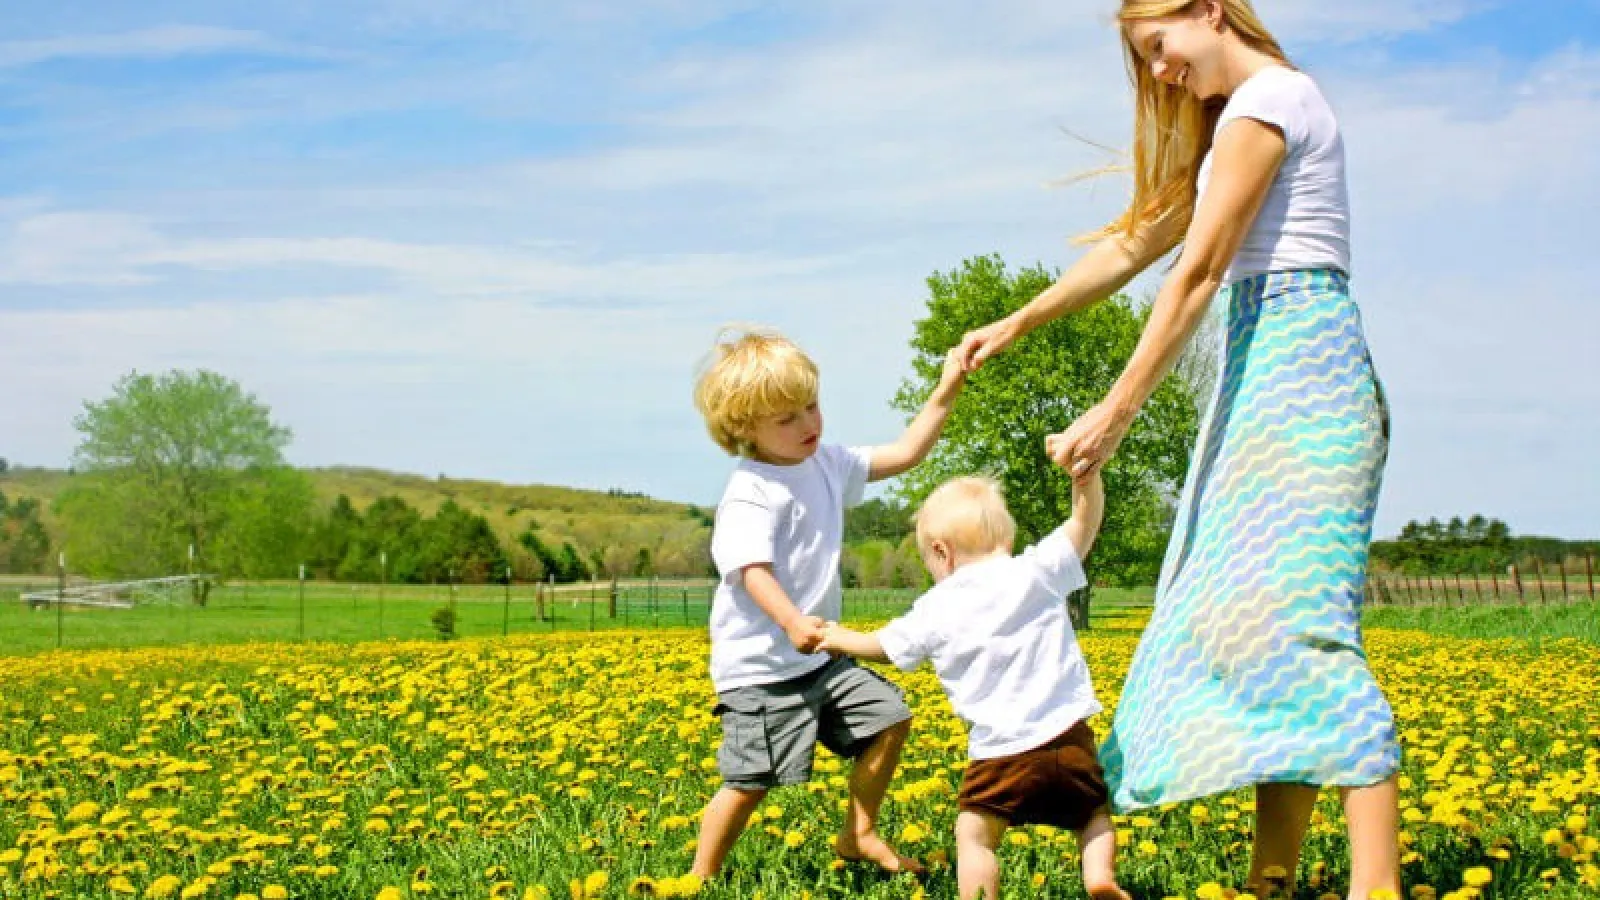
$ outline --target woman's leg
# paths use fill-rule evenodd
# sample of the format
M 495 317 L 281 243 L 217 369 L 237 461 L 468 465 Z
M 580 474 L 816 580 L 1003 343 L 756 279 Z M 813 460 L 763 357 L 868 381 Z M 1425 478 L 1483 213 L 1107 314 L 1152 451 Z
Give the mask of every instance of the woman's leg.
M 1315 786 L 1281 783 L 1265 783 L 1256 786 L 1256 823 L 1251 864 L 1247 885 L 1250 891 L 1260 898 L 1292 896 L 1301 847 L 1319 791 Z
M 1353 900 L 1366 900 L 1376 891 L 1389 890 L 1395 898 L 1400 898 L 1398 786 L 1396 777 L 1392 777 L 1372 786 L 1342 789 L 1351 850 L 1352 870 L 1349 897 Z

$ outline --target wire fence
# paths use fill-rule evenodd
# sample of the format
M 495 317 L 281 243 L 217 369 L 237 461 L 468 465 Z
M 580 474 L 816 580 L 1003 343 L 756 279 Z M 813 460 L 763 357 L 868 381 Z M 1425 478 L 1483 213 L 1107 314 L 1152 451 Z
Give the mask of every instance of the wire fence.
M 0 653 L 12 654 L 54 649 L 125 648 L 209 643 L 442 639 L 641 628 L 705 628 L 709 622 L 714 584 L 709 581 L 664 581 L 600 582 L 575 584 L 400 585 L 299 582 L 233 583 L 115 604 L 88 601 L 83 579 L 60 579 L 57 583 L 16 581 L 0 586 Z M 844 595 L 845 619 L 857 620 L 886 619 L 908 608 L 918 592 L 913 589 L 850 589 Z
M 85 579 L 59 577 L 55 583 L 12 579 L 0 584 L 0 654 L 22 654 L 54 649 L 92 649 L 262 642 L 409 640 L 507 636 L 524 634 L 666 628 L 705 629 L 709 623 L 715 583 L 709 580 L 637 580 L 559 585 L 534 583 L 405 585 L 283 581 L 210 584 L 201 579 L 162 591 L 127 590 L 124 585 L 98 585 Z M 843 592 L 843 620 L 853 622 L 882 622 L 907 610 L 920 591 L 916 588 L 849 588 Z M 1121 612 L 1149 606 L 1150 590 L 1095 589 L 1092 621 L 1123 628 Z M 118 603 L 99 602 L 108 595 L 119 599 Z
M 54 649 L 127 648 L 250 642 L 413 640 L 647 628 L 705 628 L 710 621 L 713 581 L 652 579 L 559 585 L 544 583 L 397 585 L 300 581 L 209 584 L 200 579 L 154 590 L 129 590 L 63 574 L 52 580 L 9 577 L 0 582 L 0 654 L 22 654 Z M 1418 575 L 1374 572 L 1367 581 L 1367 603 L 1379 607 L 1476 606 L 1538 606 L 1600 601 L 1591 557 L 1574 564 L 1564 562 L 1502 572 Z M 857 588 L 844 590 L 843 618 L 848 621 L 884 621 L 906 610 L 919 592 L 913 588 Z M 1151 589 L 1095 589 L 1088 627 L 1126 628 L 1139 625 L 1124 613 L 1150 607 Z
M 1512 565 L 1505 572 L 1434 574 L 1383 573 L 1370 575 L 1367 586 L 1367 602 L 1380 606 L 1515 606 L 1567 604 L 1600 600 L 1596 589 L 1595 564 L 1592 556 L 1586 555 L 1574 564 L 1564 561 L 1553 564 L 1535 562 L 1529 572 Z

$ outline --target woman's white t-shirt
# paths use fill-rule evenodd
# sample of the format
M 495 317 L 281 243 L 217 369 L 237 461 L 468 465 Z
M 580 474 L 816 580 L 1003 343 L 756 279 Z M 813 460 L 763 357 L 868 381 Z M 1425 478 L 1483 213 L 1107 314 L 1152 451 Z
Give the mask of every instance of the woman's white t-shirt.
M 1250 118 L 1279 129 L 1286 142 L 1286 155 L 1257 216 L 1233 260 L 1225 279 L 1229 283 L 1261 273 L 1321 268 L 1350 272 L 1350 220 L 1343 140 L 1335 116 L 1314 81 L 1303 73 L 1274 64 L 1260 70 L 1236 88 L 1218 119 L 1215 135 L 1237 118 Z M 1198 195 L 1202 202 L 1211 176 L 1212 154 L 1207 153 L 1198 176 Z

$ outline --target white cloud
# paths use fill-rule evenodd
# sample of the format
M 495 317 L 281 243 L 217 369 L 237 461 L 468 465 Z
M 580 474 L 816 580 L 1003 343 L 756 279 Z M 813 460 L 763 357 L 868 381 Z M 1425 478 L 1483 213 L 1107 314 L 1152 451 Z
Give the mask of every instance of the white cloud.
M 76 59 L 158 59 L 246 51 L 281 52 L 286 48 L 261 33 L 236 29 L 186 25 L 171 25 L 111 34 L 91 34 L 0 43 L 0 69 L 24 67 L 52 61 Z

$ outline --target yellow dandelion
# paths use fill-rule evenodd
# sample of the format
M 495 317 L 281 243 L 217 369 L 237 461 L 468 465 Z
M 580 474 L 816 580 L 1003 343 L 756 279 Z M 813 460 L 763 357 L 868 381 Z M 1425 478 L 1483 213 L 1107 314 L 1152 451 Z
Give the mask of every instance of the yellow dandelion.
M 182 884 L 182 880 L 175 875 L 161 875 L 151 883 L 146 889 L 144 896 L 155 900 L 172 896 Z

